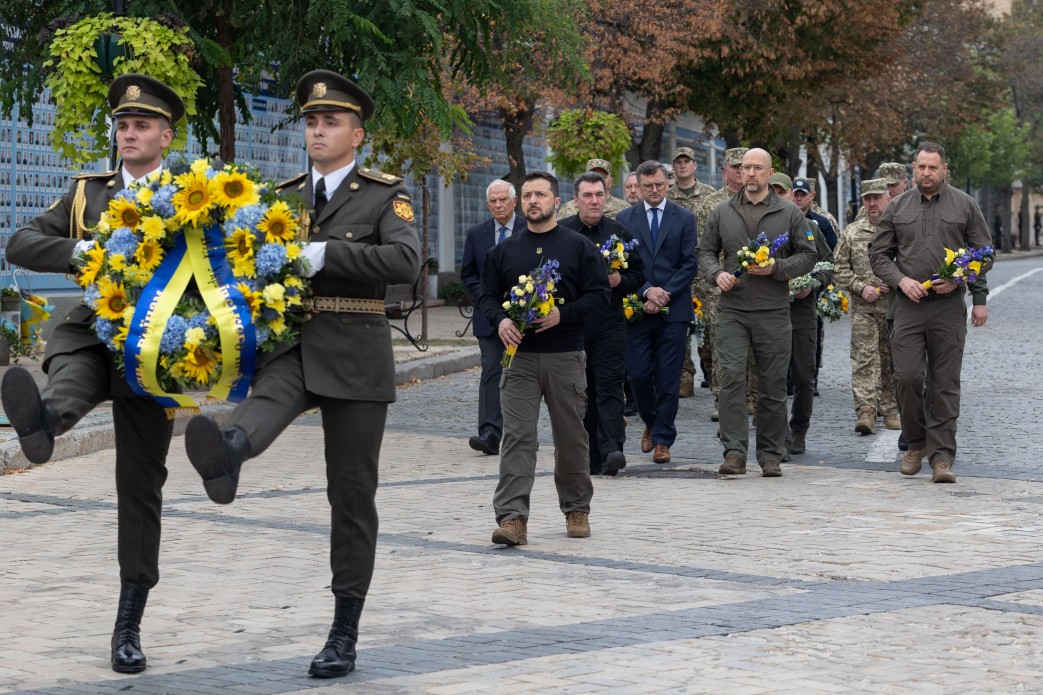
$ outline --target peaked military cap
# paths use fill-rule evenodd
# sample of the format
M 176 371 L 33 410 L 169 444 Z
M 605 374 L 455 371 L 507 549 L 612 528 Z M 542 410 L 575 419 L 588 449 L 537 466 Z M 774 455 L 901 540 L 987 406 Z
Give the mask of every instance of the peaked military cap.
M 108 96 L 108 102 L 113 116 L 128 115 L 140 115 L 156 117 L 165 117 L 172 125 L 181 120 L 185 113 L 185 107 L 182 100 L 174 90 L 158 80 L 143 74 L 131 73 L 117 76 L 110 85 Z
M 787 175 L 781 172 L 777 172 L 769 178 L 769 185 L 777 185 L 782 187 L 787 191 L 793 190 L 793 183 L 791 178 Z
M 726 149 L 724 153 L 724 166 L 730 166 L 741 165 L 743 157 L 749 150 L 749 148 L 740 147 L 738 148 L 734 148 Z
M 897 162 L 889 162 L 880 165 L 878 172 L 879 177 L 885 179 L 887 184 L 895 184 L 907 180 L 908 173 L 905 165 Z
M 875 179 L 862 180 L 861 184 L 861 196 L 887 194 L 887 186 L 889 182 L 887 178 L 879 178 Z
M 372 115 L 376 107 L 371 97 L 355 83 L 339 74 L 328 70 L 314 70 L 301 77 L 296 86 L 295 93 L 302 114 L 327 111 L 351 111 L 356 113 L 363 122 Z
M 672 162 L 682 156 L 687 157 L 695 161 L 695 155 L 694 150 L 690 147 L 678 147 L 674 152 L 671 160 Z
M 595 169 L 602 169 L 607 175 L 611 175 L 613 167 L 612 167 L 611 163 L 603 159 L 589 159 L 586 165 L 586 171 L 591 171 Z

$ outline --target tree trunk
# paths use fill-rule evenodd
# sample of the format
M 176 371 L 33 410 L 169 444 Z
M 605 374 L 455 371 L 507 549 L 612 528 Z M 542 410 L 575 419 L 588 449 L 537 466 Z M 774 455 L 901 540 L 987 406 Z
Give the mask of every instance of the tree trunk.
M 660 156 L 662 139 L 664 130 L 664 124 L 660 116 L 661 112 L 657 102 L 649 101 L 646 110 L 645 124 L 640 139 L 633 142 L 627 157 L 632 169 L 636 169 L 641 163 L 651 160 L 658 160 Z
M 235 161 L 235 130 L 236 126 L 235 109 L 235 99 L 232 66 L 219 67 L 217 71 L 219 105 L 218 110 L 218 117 L 220 138 L 219 153 L 220 159 L 225 163 L 231 163 Z M 230 49 L 233 43 L 232 28 L 226 13 L 217 13 L 214 18 L 217 30 L 217 43 L 226 50 Z
M 1019 249 L 1028 250 L 1032 243 L 1031 237 L 1032 227 L 1032 223 L 1030 207 L 1030 202 L 1031 188 L 1023 176 L 1022 188 L 1022 192 L 1019 218 L 1021 222 Z
M 522 183 L 526 174 L 526 168 L 523 145 L 526 137 L 531 131 L 534 118 L 535 108 L 535 102 L 527 102 L 512 113 L 504 109 L 499 109 L 502 128 L 505 135 L 507 156 L 510 169 L 510 180 L 518 193 L 518 201 L 520 206 L 521 199 L 520 195 Z
M 1000 189 L 1001 201 L 1000 200 L 1003 219 L 1003 230 L 1002 234 L 1003 240 L 1003 249 L 1006 253 L 1012 250 L 1012 210 L 1011 201 L 1012 189 L 1009 184 Z

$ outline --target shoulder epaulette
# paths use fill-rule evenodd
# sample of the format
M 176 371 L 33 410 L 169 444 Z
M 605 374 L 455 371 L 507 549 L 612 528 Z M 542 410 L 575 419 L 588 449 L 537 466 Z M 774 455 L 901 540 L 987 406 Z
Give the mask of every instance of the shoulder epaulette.
M 118 172 L 118 170 L 111 170 L 113 171 L 101 172 L 87 172 L 74 175 L 72 178 L 78 180 L 109 178 L 115 176 Z
M 384 173 L 374 169 L 361 168 L 358 172 L 359 176 L 371 180 L 387 185 L 395 185 L 403 180 L 399 177 Z
M 279 190 L 297 185 L 303 188 L 304 182 L 309 173 L 305 172 L 297 175 L 289 179 L 283 181 L 276 184 L 275 188 Z

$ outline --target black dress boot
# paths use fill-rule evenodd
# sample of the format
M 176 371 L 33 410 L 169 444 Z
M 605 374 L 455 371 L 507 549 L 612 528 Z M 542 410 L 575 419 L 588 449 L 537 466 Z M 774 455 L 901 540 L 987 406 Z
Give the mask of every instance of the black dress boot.
M 13 366 L 5 372 L 0 390 L 4 411 L 16 433 L 23 453 L 30 462 L 40 464 L 47 462 L 53 453 L 54 441 L 60 426 L 60 418 L 56 412 L 44 403 L 32 375 L 24 367 Z
M 309 675 L 320 678 L 331 678 L 346 675 L 354 670 L 356 657 L 356 643 L 358 636 L 358 624 L 365 599 L 344 598 L 336 597 L 335 616 L 326 644 L 312 662 L 309 671 Z
M 120 673 L 140 673 L 146 669 L 146 658 L 141 650 L 140 641 L 140 623 L 147 600 L 149 589 L 135 586 L 123 585 L 121 589 L 118 611 L 111 643 L 111 662 L 113 670 Z
M 231 427 L 222 430 L 214 419 L 205 415 L 197 415 L 190 420 L 186 428 L 185 437 L 186 452 L 192 464 L 203 479 L 204 487 L 210 499 L 218 504 L 229 504 L 235 499 L 240 468 L 251 455 L 250 446 L 246 433 L 240 427 Z

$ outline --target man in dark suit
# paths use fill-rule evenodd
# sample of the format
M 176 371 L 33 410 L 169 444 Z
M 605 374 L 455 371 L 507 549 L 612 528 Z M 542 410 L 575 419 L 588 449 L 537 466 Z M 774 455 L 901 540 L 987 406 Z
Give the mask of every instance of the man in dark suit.
M 112 640 L 111 665 L 116 672 L 137 673 L 146 669 L 146 658 L 140 647 L 139 626 L 150 590 L 159 580 L 158 560 L 161 528 L 162 487 L 167 475 L 165 463 L 173 428 L 162 406 L 151 398 L 136 395 L 122 377 L 109 350 L 94 332 L 95 311 L 85 304 L 75 307 L 49 337 L 43 369 L 48 375 L 48 382 L 40 394 L 28 370 L 12 366 L 3 377 L 2 392 L 3 407 L 15 430 L 26 458 L 34 463 L 45 463 L 53 453 L 54 438 L 69 430 L 99 403 L 111 399 L 116 446 L 115 465 L 118 512 L 118 554 L 121 588 L 117 618 Z M 116 142 L 122 161 L 117 171 L 76 176 L 68 193 L 11 237 L 5 255 L 10 262 L 38 272 L 72 273 L 74 257 L 92 247 L 91 234 L 116 193 L 162 169 L 162 151 L 173 139 L 172 125 L 181 120 L 186 109 L 180 97 L 163 83 L 144 75 L 126 74 L 113 80 L 107 97 L 116 123 Z
M 509 238 L 514 232 L 526 229 L 527 224 L 525 218 L 515 213 L 516 191 L 510 182 L 498 179 L 489 184 L 486 194 L 487 202 L 492 218 L 467 230 L 460 276 L 471 297 L 475 308 L 472 327 L 480 346 L 482 371 L 479 392 L 478 435 L 470 437 L 469 444 L 472 449 L 488 455 L 498 455 L 503 425 L 500 403 L 499 382 L 502 371 L 500 363 L 503 347 L 494 327 L 477 308 L 482 293 L 481 274 L 487 252 L 496 244 Z
M 620 213 L 616 218 L 639 242 L 638 250 L 644 267 L 645 282 L 636 292 L 645 301 L 645 315 L 643 319 L 630 324 L 627 339 L 627 371 L 645 426 L 641 442 L 642 453 L 653 452 L 653 462 L 669 463 L 670 449 L 676 437 L 675 417 L 678 409 L 679 377 L 684 355 L 684 344 L 688 337 L 688 323 L 694 320 L 691 283 L 697 269 L 696 251 L 697 239 L 695 218 L 692 213 L 665 199 L 668 186 L 666 167 L 659 162 L 647 161 L 637 168 L 643 202 Z M 659 313 L 667 306 L 669 313 Z
M 248 458 L 261 454 L 300 413 L 318 406 L 322 415 L 329 502 L 332 508 L 331 560 L 335 614 L 327 643 L 311 663 L 309 674 L 319 677 L 342 676 L 354 670 L 358 623 L 373 571 L 378 522 L 375 502 L 379 455 L 388 404 L 395 400 L 395 370 L 390 333 L 383 307 L 387 284 L 413 282 L 420 268 L 419 246 L 409 194 L 399 178 L 356 166 L 355 153 L 363 138 L 362 122 L 374 112 L 373 100 L 353 82 L 333 72 L 318 69 L 303 76 L 296 86 L 296 97 L 305 118 L 305 141 L 313 170 L 281 185 L 280 190 L 314 203 L 309 240 L 301 254 L 310 260 L 312 297 L 305 304 L 311 318 L 302 324 L 300 342 L 259 363 L 250 394 L 233 412 L 223 430 L 209 416 L 194 416 L 186 431 L 186 450 L 213 502 L 228 503 L 234 500 L 241 464 Z

